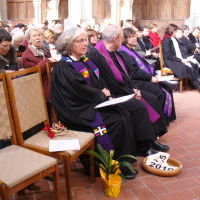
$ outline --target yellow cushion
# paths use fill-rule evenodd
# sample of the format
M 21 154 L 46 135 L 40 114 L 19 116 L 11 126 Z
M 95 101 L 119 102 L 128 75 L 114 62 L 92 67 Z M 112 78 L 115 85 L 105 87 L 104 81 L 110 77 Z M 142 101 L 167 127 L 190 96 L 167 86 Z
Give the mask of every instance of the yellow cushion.
M 57 160 L 51 157 L 32 151 L 16 145 L 12 145 L 10 146 L 0 150 L 0 180 L 4 183 L 9 187 L 12 187 L 23 181 L 52 166 L 56 164 Z

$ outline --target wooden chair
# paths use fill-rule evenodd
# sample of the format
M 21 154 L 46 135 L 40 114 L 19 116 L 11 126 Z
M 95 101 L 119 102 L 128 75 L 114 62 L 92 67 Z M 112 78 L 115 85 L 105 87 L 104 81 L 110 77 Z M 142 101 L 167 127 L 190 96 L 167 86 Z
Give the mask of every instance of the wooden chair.
M 64 162 L 64 170 L 66 187 L 67 195 L 68 200 L 72 199 L 71 198 L 71 163 L 74 161 L 83 153 L 88 149 L 94 149 L 94 137 L 93 133 L 88 133 L 68 130 L 73 134 L 69 135 L 59 136 L 58 139 L 70 139 L 75 138 L 79 140 L 81 146 L 80 150 L 73 151 L 57 152 L 49 152 L 48 148 L 50 139 L 45 131 L 42 130 L 26 140 L 25 141 L 23 137 L 23 133 L 38 124 L 43 123 L 47 125 L 49 123 L 42 85 L 40 69 L 39 67 L 34 67 L 28 69 L 15 72 L 7 74 L 6 78 L 8 83 L 11 106 L 13 112 L 13 116 L 15 121 L 15 127 L 19 144 L 25 147 L 56 158 Z M 91 180 L 94 181 L 94 158 L 90 155 L 90 166 Z
M 53 174 L 54 176 L 54 183 L 55 199 L 58 200 L 60 199 L 59 192 L 59 174 L 57 160 L 53 158 L 36 152 L 17 145 L 16 146 L 17 142 L 15 134 L 9 102 L 6 83 L 5 74 L 0 74 L 0 101 L 1 105 L 0 120 L 0 140 L 11 140 L 13 144 L 4 148 L 0 150 L 0 195 L 3 200 L 8 200 L 10 195 L 15 193 L 38 181 L 46 176 Z
M 164 67 L 164 63 L 163 52 L 162 45 L 160 42 L 159 46 L 160 58 L 160 64 L 161 76 L 172 75 L 173 75 L 173 72 L 170 68 Z M 173 78 L 174 81 L 178 81 L 179 85 L 179 90 L 182 94 L 183 88 L 183 84 L 185 81 L 185 85 L 187 88 L 187 79 L 184 80 L 176 77 Z

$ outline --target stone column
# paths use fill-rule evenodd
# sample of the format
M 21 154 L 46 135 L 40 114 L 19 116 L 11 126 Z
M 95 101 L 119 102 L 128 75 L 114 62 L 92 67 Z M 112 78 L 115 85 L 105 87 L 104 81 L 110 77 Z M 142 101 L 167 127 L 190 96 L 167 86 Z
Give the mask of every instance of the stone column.
M 4 20 L 2 21 L 7 21 L 7 1 L 3 0 L 0 0 L 0 6 L 1 4 L 0 9 L 0 19 Z
M 64 23 L 66 27 L 69 24 L 80 24 L 81 14 L 81 0 L 68 0 L 68 17 L 69 18 L 65 19 Z
M 133 4 L 134 0 L 121 0 L 121 20 L 132 20 L 133 18 Z
M 185 25 L 186 23 L 191 29 L 195 27 L 196 26 L 200 26 L 200 5 L 199 0 L 191 0 L 190 11 L 190 17 L 185 21 Z
M 116 24 L 119 25 L 120 23 L 120 0 L 110 0 L 111 6 L 111 22 L 112 24 Z
M 36 24 L 36 25 L 41 23 L 41 0 L 33 0 L 34 9 L 35 15 L 34 24 Z
M 59 18 L 59 14 L 58 12 L 60 0 L 51 0 L 48 2 L 47 9 L 47 18 L 49 22 L 52 22 L 52 20 L 58 20 Z
M 94 23 L 94 19 L 92 14 L 93 8 L 93 1 L 91 0 L 81 0 L 81 16 L 80 23 L 82 24 L 86 24 L 93 25 Z

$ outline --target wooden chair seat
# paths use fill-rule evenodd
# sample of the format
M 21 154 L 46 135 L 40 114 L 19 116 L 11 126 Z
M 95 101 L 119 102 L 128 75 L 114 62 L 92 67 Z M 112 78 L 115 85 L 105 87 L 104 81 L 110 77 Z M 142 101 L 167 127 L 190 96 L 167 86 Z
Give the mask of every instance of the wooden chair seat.
M 25 180 L 30 178 L 47 169 L 56 165 L 57 161 L 57 160 L 51 157 L 35 152 L 17 145 L 12 145 L 0 150 L 0 180 L 4 183 L 10 188 L 17 185 Z
M 94 134 L 90 133 L 69 130 L 70 135 L 66 135 L 60 136 L 55 137 L 54 140 L 74 139 L 78 139 L 80 143 L 80 146 L 81 148 L 85 146 L 90 141 L 94 139 Z M 46 132 L 42 130 L 33 136 L 24 141 L 25 143 L 26 144 L 48 149 L 49 145 L 50 138 L 48 136 Z M 71 149 L 70 151 L 66 151 L 66 153 L 70 154 L 72 156 L 77 153 L 77 150 L 72 151 Z

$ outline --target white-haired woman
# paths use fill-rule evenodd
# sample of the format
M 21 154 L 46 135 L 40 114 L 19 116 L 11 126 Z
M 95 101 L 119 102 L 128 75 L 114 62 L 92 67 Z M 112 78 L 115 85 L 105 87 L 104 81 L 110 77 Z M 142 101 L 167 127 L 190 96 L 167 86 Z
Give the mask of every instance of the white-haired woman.
M 29 44 L 28 43 L 28 47 L 24 53 L 23 54 L 20 63 L 22 68 L 28 68 L 36 66 L 40 66 L 42 72 L 42 76 L 43 80 L 44 88 L 45 95 L 47 99 L 49 98 L 49 94 L 50 90 L 49 89 L 49 85 L 46 72 L 46 64 L 50 62 L 55 62 L 56 60 L 50 57 L 50 52 L 42 48 L 42 44 L 43 38 L 42 30 L 38 28 L 33 28 L 35 27 L 31 28 L 26 32 L 26 38 Z
M 140 130 L 137 134 L 137 138 L 146 137 L 142 139 L 148 141 L 155 137 L 151 124 L 149 120 L 147 111 L 141 102 L 136 99 L 132 99 L 128 102 L 112 106 L 105 107 L 100 109 L 95 109 L 96 105 L 107 100 L 111 97 L 111 93 L 107 88 L 96 65 L 86 56 L 88 43 L 86 31 L 78 27 L 69 27 L 58 39 L 56 45 L 57 49 L 62 55 L 62 59 L 54 66 L 52 74 L 52 87 L 51 100 L 55 107 L 59 118 L 65 125 L 69 127 L 93 129 L 98 143 L 99 143 L 107 149 L 114 149 L 117 156 L 124 154 L 130 154 L 135 155 L 135 134 L 132 129 Z M 132 178 L 136 175 L 128 173 L 127 178 Z
M 23 43 L 25 39 L 25 35 L 23 31 L 19 29 L 18 30 L 14 32 L 10 35 L 12 35 L 12 44 L 16 51 L 17 55 L 17 57 L 21 57 L 23 53 L 26 49 L 26 48 L 23 44 Z

